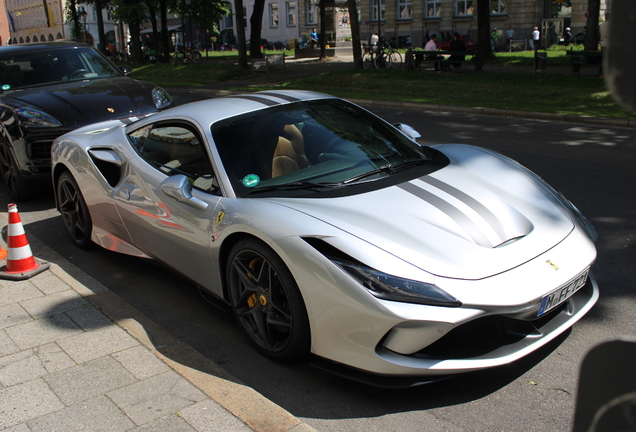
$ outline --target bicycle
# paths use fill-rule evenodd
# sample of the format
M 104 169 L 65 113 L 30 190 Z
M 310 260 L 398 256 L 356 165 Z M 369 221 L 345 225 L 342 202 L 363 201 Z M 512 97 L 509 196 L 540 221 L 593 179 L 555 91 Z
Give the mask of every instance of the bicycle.
M 373 65 L 378 69 L 385 69 L 390 67 L 398 69 L 402 66 L 402 58 L 401 54 L 393 49 L 388 42 L 384 42 L 383 48 L 381 49 L 377 46 L 364 45 L 364 52 L 362 57 L 363 63 L 363 68 L 368 69 Z
M 369 69 L 375 63 L 375 59 L 377 51 L 377 45 L 371 45 L 363 44 L 364 52 L 362 57 L 363 67 L 365 69 Z
M 381 51 L 376 55 L 375 62 L 375 67 L 379 69 L 383 69 L 390 68 L 398 69 L 402 67 L 402 56 L 398 51 L 394 50 L 392 46 L 386 41 Z
M 199 64 L 202 62 L 202 58 L 201 54 L 198 50 L 179 47 L 175 47 L 175 53 L 171 56 L 170 61 L 171 66 L 175 66 L 178 64 Z

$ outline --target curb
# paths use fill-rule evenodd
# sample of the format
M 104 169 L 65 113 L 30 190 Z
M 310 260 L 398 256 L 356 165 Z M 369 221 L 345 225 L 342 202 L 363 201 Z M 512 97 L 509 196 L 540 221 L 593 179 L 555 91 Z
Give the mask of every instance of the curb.
M 121 298 L 93 278 L 76 267 L 29 233 L 29 242 L 39 258 L 51 262 L 50 271 L 146 347 L 169 367 L 183 377 L 230 413 L 242 421 L 255 432 L 317 432 L 314 428 L 304 423 L 287 411 L 274 403 L 230 374 L 129 305 Z

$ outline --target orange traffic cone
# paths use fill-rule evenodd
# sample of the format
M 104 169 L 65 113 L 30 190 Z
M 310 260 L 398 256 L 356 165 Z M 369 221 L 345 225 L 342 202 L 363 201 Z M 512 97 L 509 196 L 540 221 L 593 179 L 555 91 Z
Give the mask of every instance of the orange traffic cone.
M 19 280 L 26 279 L 39 273 L 49 268 L 49 262 L 42 262 L 38 263 L 33 256 L 18 212 L 16 204 L 9 204 L 9 221 L 7 231 L 7 242 L 8 252 L 6 261 L 6 265 L 0 272 L 0 278 Z

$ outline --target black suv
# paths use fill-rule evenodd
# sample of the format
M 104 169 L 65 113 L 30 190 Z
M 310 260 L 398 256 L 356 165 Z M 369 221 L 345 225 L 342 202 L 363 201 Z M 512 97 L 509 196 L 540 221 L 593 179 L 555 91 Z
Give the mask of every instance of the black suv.
M 165 90 L 150 83 L 135 80 L 126 76 L 131 70 L 126 67 L 117 67 L 106 57 L 90 46 L 72 40 L 0 46 L 0 173 L 11 197 L 17 201 L 27 200 L 40 194 L 50 182 L 50 150 L 53 140 L 63 134 L 79 127 L 104 120 L 129 118 L 142 116 L 173 106 L 173 101 Z

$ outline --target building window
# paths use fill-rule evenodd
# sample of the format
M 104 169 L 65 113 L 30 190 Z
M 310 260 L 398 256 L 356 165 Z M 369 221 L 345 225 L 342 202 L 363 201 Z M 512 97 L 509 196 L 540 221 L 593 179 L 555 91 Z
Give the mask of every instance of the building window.
M 434 17 L 440 17 L 441 15 L 441 0 L 426 0 L 425 3 L 425 15 L 427 18 Z
M 296 18 L 295 20 L 296 12 L 296 2 L 294 1 L 287 1 L 286 4 L 287 26 L 295 26 L 296 24 Z
M 228 13 L 224 18 L 224 26 L 226 29 L 233 28 L 233 20 L 232 5 L 231 3 L 227 3 Z
M 318 0 L 307 0 L 307 24 L 317 24 L 318 22 Z
M 411 16 L 412 10 L 412 5 L 411 0 L 398 0 L 398 19 L 411 19 L 412 15 Z
M 373 0 L 372 7 L 373 14 L 372 19 L 374 21 L 378 21 L 378 3 L 379 1 L 380 13 L 380 20 L 385 20 L 385 1 L 383 0 Z
M 509 0 L 491 0 L 491 14 L 507 14 L 508 12 L 508 6 Z
M 455 0 L 456 12 L 456 16 L 460 16 L 473 15 L 473 0 Z
M 270 27 L 274 28 L 279 26 L 279 22 L 278 7 L 278 3 L 270 3 L 270 9 L 269 7 L 270 13 Z

